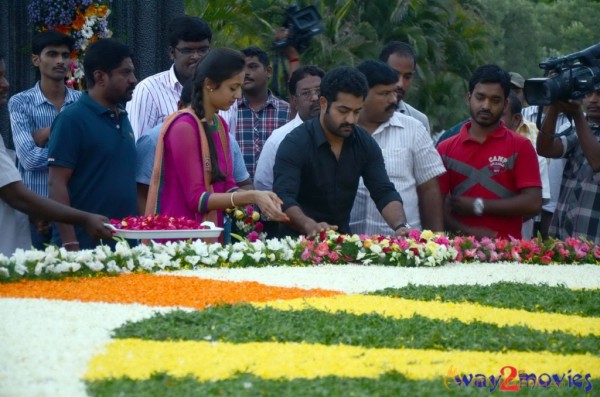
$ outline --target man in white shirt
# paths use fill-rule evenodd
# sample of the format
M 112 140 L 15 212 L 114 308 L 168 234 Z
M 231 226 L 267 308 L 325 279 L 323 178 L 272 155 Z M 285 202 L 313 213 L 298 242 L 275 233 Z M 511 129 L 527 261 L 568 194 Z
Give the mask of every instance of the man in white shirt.
M 359 116 L 359 125 L 372 135 L 382 149 L 386 170 L 391 181 L 402 197 L 408 225 L 413 228 L 443 231 L 442 197 L 436 176 L 445 173 L 445 169 L 429 135 L 421 122 L 411 117 L 396 112 L 396 85 L 399 75 L 391 68 L 381 61 L 367 60 L 356 68 L 366 76 L 369 86 L 369 91 Z M 395 233 L 384 220 L 371 199 L 365 186 L 361 181 L 351 214 L 350 227 L 353 233 L 368 234 L 392 235 Z
M 168 29 L 168 36 L 169 44 L 168 51 L 173 63 L 170 69 L 148 77 L 140 82 L 136 87 L 131 101 L 126 104 L 126 110 L 135 135 L 136 140 L 146 132 L 157 125 L 162 123 L 166 117 L 177 110 L 177 104 L 180 98 L 183 85 L 192 78 L 197 64 L 210 50 L 212 31 L 206 22 L 198 17 L 184 16 L 173 19 L 170 23 Z M 235 128 L 237 121 L 237 105 L 235 104 L 226 112 L 218 112 L 228 124 L 230 135 L 235 137 Z
M 293 72 L 290 78 L 288 85 L 291 105 L 297 109 L 297 113 L 296 117 L 286 124 L 279 128 L 274 130 L 270 137 L 266 140 L 259 158 L 257 164 L 255 175 L 254 185 L 257 190 L 265 190 L 272 191 L 273 181 L 273 168 L 277 151 L 282 140 L 294 129 L 305 121 L 318 116 L 320 111 L 319 98 L 321 77 L 322 78 L 325 72 L 316 66 L 307 65 L 301 67 Z
M 397 110 L 402 113 L 418 120 L 423 123 L 428 133 L 431 133 L 430 125 L 426 115 L 404 101 L 404 97 L 410 88 L 412 83 L 416 67 L 416 55 L 411 47 L 406 43 L 398 41 L 392 41 L 383 48 L 379 56 L 380 60 L 390 66 L 398 75 L 398 79 L 396 91 L 397 97 Z

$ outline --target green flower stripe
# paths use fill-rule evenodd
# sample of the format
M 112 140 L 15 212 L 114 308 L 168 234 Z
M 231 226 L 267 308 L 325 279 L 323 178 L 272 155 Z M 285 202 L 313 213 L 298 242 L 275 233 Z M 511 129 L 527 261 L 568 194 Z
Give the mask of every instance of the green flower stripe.
M 412 381 L 400 374 L 392 372 L 375 379 L 327 377 L 314 379 L 274 380 L 267 380 L 251 375 L 241 374 L 236 378 L 227 380 L 199 383 L 193 377 L 175 378 L 162 374 L 155 374 L 152 378 L 145 381 L 136 381 L 128 379 L 114 379 L 88 383 L 88 394 L 97 397 L 109 397 L 121 395 L 131 397 L 157 397 L 168 396 L 172 397 L 203 396 L 268 397 L 295 397 L 299 396 L 322 397 L 356 397 L 371 396 L 386 397 L 409 396 L 473 396 L 490 395 L 489 388 L 459 387 L 451 383 L 451 379 L 443 378 L 427 381 Z M 586 393 L 580 388 L 572 387 L 550 388 L 535 387 L 537 388 L 521 388 L 519 392 L 511 392 L 510 396 L 582 396 Z M 600 389 L 600 381 L 592 379 L 592 391 Z
M 478 322 L 466 324 L 457 320 L 441 321 L 420 316 L 398 320 L 374 314 L 368 315 L 354 315 L 346 313 L 332 314 L 316 310 L 282 311 L 269 308 L 261 309 L 245 304 L 216 306 L 195 312 L 177 311 L 166 314 L 158 314 L 149 319 L 124 325 L 115 331 L 115 338 L 135 338 L 155 340 L 218 340 L 236 343 L 255 342 L 302 342 L 331 345 L 340 344 L 377 348 L 415 348 L 419 349 L 499 351 L 544 351 L 563 354 L 589 353 L 600 354 L 600 337 L 594 336 L 579 337 L 559 332 L 548 333 L 535 331 L 525 327 L 504 327 Z
M 573 290 L 563 286 L 534 285 L 518 283 L 501 282 L 495 283 L 493 287 L 477 285 L 443 286 L 423 286 L 409 285 L 400 289 L 390 288 L 372 293 L 378 295 L 429 301 L 456 302 L 470 302 L 494 307 L 512 309 L 521 309 L 534 312 L 556 313 L 589 317 L 600 317 L 600 289 L 592 289 Z

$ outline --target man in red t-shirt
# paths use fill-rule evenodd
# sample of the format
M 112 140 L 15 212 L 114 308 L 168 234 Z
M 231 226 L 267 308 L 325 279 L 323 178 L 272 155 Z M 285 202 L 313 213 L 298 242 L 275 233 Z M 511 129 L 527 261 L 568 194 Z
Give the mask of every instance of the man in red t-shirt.
M 444 215 L 446 229 L 468 235 L 495 237 L 521 237 L 521 228 L 523 217 L 533 216 L 541 210 L 542 201 L 540 173 L 536 152 L 529 140 L 506 128 L 501 118 L 510 90 L 510 75 L 495 65 L 485 65 L 476 70 L 469 81 L 469 91 L 467 97 L 471 120 L 462 126 L 459 134 L 440 143 L 438 149 L 448 172 L 439 177 L 440 189 L 445 198 Z

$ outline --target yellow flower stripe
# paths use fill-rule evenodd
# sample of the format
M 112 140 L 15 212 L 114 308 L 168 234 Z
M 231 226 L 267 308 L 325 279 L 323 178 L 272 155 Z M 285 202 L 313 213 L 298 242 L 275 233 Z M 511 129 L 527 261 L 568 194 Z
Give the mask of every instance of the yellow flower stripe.
M 445 320 L 456 319 L 467 324 L 477 321 L 494 324 L 501 326 L 523 326 L 540 331 L 561 331 L 579 336 L 592 335 L 600 335 L 600 318 L 550 313 L 534 313 L 523 310 L 496 308 L 474 303 L 460 303 L 411 300 L 407 299 L 377 296 L 353 295 L 341 295 L 327 298 L 302 298 L 284 301 L 272 301 L 264 303 L 254 303 L 258 307 L 270 307 L 281 310 L 301 310 L 311 308 L 333 313 L 342 311 L 354 314 L 379 314 L 383 316 L 395 318 L 410 318 L 417 314 L 434 319 Z
M 106 347 L 105 353 L 92 359 L 84 379 L 91 380 L 127 377 L 140 380 L 149 378 L 152 373 L 163 372 L 175 377 L 193 376 L 200 381 L 206 381 L 232 378 L 238 373 L 250 373 L 266 379 L 287 378 L 304 378 L 311 379 L 324 376 L 376 378 L 389 371 L 397 371 L 412 379 L 431 379 L 448 375 L 451 368 L 463 373 L 499 374 L 502 367 L 510 365 L 530 373 L 564 374 L 570 369 L 575 373 L 587 373 L 600 367 L 600 357 L 589 355 L 563 355 L 547 353 L 517 352 L 512 351 L 505 353 L 462 351 L 445 351 L 410 349 L 372 349 L 354 346 L 272 342 L 235 344 L 223 342 L 189 341 L 151 341 L 136 339 L 116 340 Z

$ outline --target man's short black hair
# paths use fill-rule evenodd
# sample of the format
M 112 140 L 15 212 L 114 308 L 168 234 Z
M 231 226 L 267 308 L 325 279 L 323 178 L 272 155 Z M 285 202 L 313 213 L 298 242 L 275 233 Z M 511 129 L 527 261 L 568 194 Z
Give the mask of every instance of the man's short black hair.
M 253 56 L 257 57 L 260 62 L 266 67 L 270 65 L 270 62 L 268 54 L 262 49 L 259 47 L 255 46 L 251 46 L 246 48 L 241 51 L 244 55 L 246 57 L 251 57 Z
M 356 67 L 360 72 L 364 74 L 368 83 L 370 89 L 377 85 L 387 85 L 396 84 L 399 78 L 397 72 L 385 63 L 378 60 L 368 60 L 364 61 Z
M 400 41 L 392 41 L 383 48 L 380 53 L 379 58 L 382 62 L 387 63 L 388 59 L 392 54 L 396 54 L 402 56 L 406 56 L 412 58 L 416 66 L 416 55 L 414 51 L 411 46 L 407 43 Z
M 298 82 L 306 77 L 311 76 L 317 76 L 323 78 L 324 74 L 325 74 L 323 70 L 315 66 L 311 65 L 306 65 L 300 67 L 293 72 L 288 83 L 288 87 L 290 95 L 296 95 L 296 90 Z
M 504 92 L 504 97 L 508 98 L 510 91 L 510 76 L 508 73 L 498 66 L 493 64 L 489 64 L 480 67 L 474 72 L 469 81 L 469 93 L 473 92 L 475 85 L 482 83 L 496 83 L 500 84 Z
M 41 32 L 34 35 L 32 41 L 32 54 L 36 55 L 40 55 L 42 53 L 43 49 L 49 46 L 60 46 L 64 45 L 68 47 L 69 51 L 72 51 L 75 43 L 75 39 L 68 35 L 66 35 L 54 30 L 48 30 Z
M 355 68 L 349 67 L 338 67 L 331 70 L 325 74 L 321 81 L 320 90 L 320 95 L 325 97 L 328 103 L 328 107 L 337 100 L 338 92 L 346 93 L 358 97 L 366 98 L 368 91 L 368 83 L 365 76 Z
M 170 21 L 168 28 L 168 36 L 169 44 L 172 48 L 176 47 L 179 41 L 195 42 L 199 42 L 207 39 L 210 43 L 212 39 L 212 32 L 207 22 L 200 18 L 195 16 L 180 16 L 182 17 L 177 17 Z
M 96 84 L 93 75 L 94 71 L 99 70 L 109 73 L 116 68 L 127 58 L 132 58 L 132 53 L 128 46 L 114 39 L 100 39 L 89 46 L 84 56 L 83 63 L 87 85 L 90 89 Z

